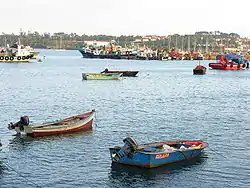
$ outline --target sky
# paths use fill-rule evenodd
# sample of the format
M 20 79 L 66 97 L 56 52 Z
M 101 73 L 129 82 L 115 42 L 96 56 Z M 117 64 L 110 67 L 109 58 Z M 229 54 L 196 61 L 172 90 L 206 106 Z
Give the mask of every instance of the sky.
M 156 0 L 7 0 L 1 0 L 1 16 L 1 22 L 0 33 L 19 33 L 21 28 L 25 32 L 31 31 L 32 32 L 36 31 L 40 33 L 51 33 L 60 32 L 92 35 L 101 34 L 117 36 L 124 35 L 156 35 L 165 36 L 175 34 L 193 34 L 198 31 L 219 31 L 227 33 L 237 33 L 243 37 L 250 37 L 250 0 Z

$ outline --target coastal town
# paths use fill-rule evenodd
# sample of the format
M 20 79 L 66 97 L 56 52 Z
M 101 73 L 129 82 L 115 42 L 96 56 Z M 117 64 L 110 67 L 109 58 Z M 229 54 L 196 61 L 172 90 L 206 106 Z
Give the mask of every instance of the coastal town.
M 177 34 L 165 36 L 148 35 L 146 36 L 122 36 L 94 35 L 91 36 L 85 35 L 80 36 L 75 33 L 68 34 L 61 32 L 52 34 L 48 33 L 40 34 L 37 32 L 27 32 L 20 31 L 19 35 L 9 34 L 4 34 L 0 35 L 0 46 L 6 46 L 6 43 L 10 43 L 21 39 L 21 42 L 34 48 L 57 49 L 78 49 L 85 53 L 87 52 L 96 55 L 121 55 L 123 56 L 130 55 L 129 59 L 133 59 L 133 56 L 137 56 L 137 59 L 160 60 L 214 60 L 217 54 L 223 54 L 233 53 L 243 55 L 246 59 L 250 59 L 249 51 L 250 49 L 250 38 L 242 37 L 235 33 L 225 33 L 217 31 L 212 32 L 202 31 L 187 35 L 181 35 Z

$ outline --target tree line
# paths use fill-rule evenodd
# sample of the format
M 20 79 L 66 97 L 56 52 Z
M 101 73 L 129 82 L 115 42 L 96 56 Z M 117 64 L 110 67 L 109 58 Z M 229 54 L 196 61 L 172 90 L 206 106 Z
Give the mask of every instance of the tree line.
M 11 45 L 19 41 L 24 45 L 29 45 L 34 48 L 41 48 L 64 49 L 73 49 L 82 48 L 84 45 L 84 41 L 89 40 L 109 41 L 114 40 L 116 44 L 125 47 L 132 47 L 147 46 L 152 48 L 159 49 L 169 50 L 173 48 L 188 51 L 192 50 L 205 52 L 222 51 L 227 47 L 234 48 L 238 48 L 242 45 L 248 46 L 250 41 L 241 39 L 239 43 L 240 36 L 236 33 L 225 33 L 217 31 L 213 32 L 208 32 L 204 31 L 200 32 L 190 35 L 181 35 L 177 34 L 159 37 L 156 39 L 147 41 L 135 42 L 137 38 L 138 40 L 144 37 L 137 34 L 137 36 L 131 35 L 126 36 L 126 35 L 117 36 L 105 35 L 85 35 L 87 34 L 80 35 L 73 33 L 68 34 L 63 32 L 52 33 L 40 33 L 36 31 L 34 32 L 21 32 L 17 35 L 18 34 L 10 34 L 2 33 L 0 36 L 0 46 L 3 47 L 7 46 L 7 44 Z

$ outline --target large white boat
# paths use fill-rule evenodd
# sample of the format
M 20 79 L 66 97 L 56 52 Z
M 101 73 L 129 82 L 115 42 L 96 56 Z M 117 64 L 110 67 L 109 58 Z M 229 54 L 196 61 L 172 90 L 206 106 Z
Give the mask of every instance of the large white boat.
M 35 51 L 34 53 L 34 49 L 29 46 L 26 46 L 22 45 L 15 43 L 17 44 L 15 44 L 11 46 L 7 45 L 7 48 L 0 48 L 0 62 L 28 62 L 32 59 L 36 58 L 37 55 Z

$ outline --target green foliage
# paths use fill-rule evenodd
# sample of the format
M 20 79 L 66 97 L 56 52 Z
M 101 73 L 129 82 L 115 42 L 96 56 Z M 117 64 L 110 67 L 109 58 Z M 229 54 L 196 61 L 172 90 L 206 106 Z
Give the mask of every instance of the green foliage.
M 140 39 L 144 36 L 123 35 L 119 36 L 103 35 L 85 35 L 87 34 L 80 35 L 73 33 L 68 34 L 63 32 L 58 32 L 53 34 L 47 33 L 40 34 L 36 32 L 27 32 L 29 33 L 21 32 L 19 35 L 2 33 L 0 36 L 0 46 L 6 46 L 6 44 L 12 44 L 16 42 L 20 39 L 21 43 L 25 45 L 29 45 L 35 48 L 63 48 L 67 49 L 78 48 L 82 48 L 84 43 L 82 42 L 88 40 L 94 40 L 107 41 L 116 40 L 115 45 L 119 45 L 123 47 L 133 47 L 146 46 L 150 47 L 154 49 L 168 49 L 175 48 L 183 50 L 217 51 L 221 50 L 221 44 L 223 48 L 228 47 L 234 48 L 240 46 L 238 39 L 241 37 L 235 33 L 224 33 L 217 31 L 213 32 L 209 32 L 205 31 L 197 32 L 193 35 L 180 35 L 176 34 L 160 39 L 151 40 L 144 42 L 135 43 L 135 39 Z M 243 41 L 243 45 L 244 44 L 250 45 L 248 41 Z

